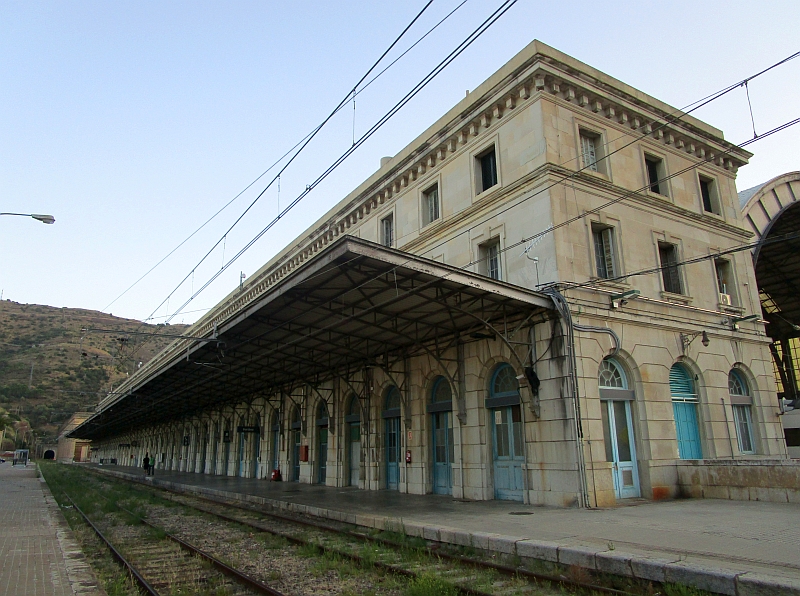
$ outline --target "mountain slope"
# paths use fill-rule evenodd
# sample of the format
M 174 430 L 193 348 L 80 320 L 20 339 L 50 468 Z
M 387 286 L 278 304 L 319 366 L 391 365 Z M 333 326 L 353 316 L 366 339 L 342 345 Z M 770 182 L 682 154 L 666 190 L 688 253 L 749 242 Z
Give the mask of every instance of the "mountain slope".
M 30 422 L 35 432 L 43 439 L 54 437 L 59 426 L 75 411 L 90 410 L 115 386 L 125 379 L 140 363 L 145 363 L 174 339 L 159 337 L 158 333 L 181 334 L 187 325 L 151 325 L 96 311 L 17 303 L 9 300 L 0 302 L 0 407 Z M 154 335 L 130 334 L 135 331 L 149 333 Z

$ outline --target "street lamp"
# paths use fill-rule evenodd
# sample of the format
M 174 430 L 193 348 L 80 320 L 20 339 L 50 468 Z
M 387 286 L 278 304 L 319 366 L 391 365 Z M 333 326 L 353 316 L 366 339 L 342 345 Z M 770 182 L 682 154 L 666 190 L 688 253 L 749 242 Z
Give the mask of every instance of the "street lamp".
M 39 221 L 46 224 L 54 224 L 55 220 L 54 216 L 46 214 L 32 214 L 10 213 L 4 213 L 0 213 L 0 216 L 4 215 L 17 216 L 30 217 Z

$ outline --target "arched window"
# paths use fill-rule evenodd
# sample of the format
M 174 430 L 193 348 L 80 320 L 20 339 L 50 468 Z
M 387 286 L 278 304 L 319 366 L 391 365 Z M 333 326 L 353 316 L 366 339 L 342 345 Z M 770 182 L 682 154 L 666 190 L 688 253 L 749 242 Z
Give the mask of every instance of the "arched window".
M 671 368 L 669 378 L 674 417 L 676 426 L 679 456 L 682 459 L 702 459 L 702 453 L 697 412 L 697 396 L 693 380 L 689 373 L 683 365 L 676 363 Z
M 628 385 L 627 378 L 623 369 L 614 359 L 604 359 L 601 363 L 598 378 L 600 387 L 610 389 L 628 389 Z
M 299 429 L 301 426 L 301 414 L 299 406 L 296 406 L 293 411 L 291 421 L 291 429 Z
M 317 409 L 316 416 L 316 420 L 318 425 L 327 425 L 328 420 L 329 416 L 328 411 L 327 404 L 324 400 L 320 400 Z
M 355 395 L 350 396 L 349 406 L 347 412 L 347 422 L 356 422 L 360 421 L 360 406 L 358 397 Z
M 741 453 L 746 454 L 750 454 L 755 453 L 751 411 L 752 403 L 752 396 L 746 379 L 741 372 L 734 369 L 729 372 L 728 382 L 729 393 L 733 411 L 739 448 Z
M 512 366 L 506 363 L 503 363 L 497 367 L 493 375 L 490 386 L 490 398 L 505 397 L 519 395 L 519 384 Z
M 431 394 L 431 402 L 435 403 L 452 402 L 452 393 L 450 385 L 446 378 L 443 376 L 438 376 L 433 382 Z
M 400 409 L 401 405 L 401 400 L 400 393 L 396 386 L 392 386 L 386 391 L 385 402 L 384 410 L 391 410 Z

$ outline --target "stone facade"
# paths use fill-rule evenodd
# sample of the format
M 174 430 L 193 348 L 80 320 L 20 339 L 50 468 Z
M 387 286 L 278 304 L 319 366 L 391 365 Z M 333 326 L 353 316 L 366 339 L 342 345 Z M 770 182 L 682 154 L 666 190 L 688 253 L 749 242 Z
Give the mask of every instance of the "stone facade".
M 349 234 L 531 289 L 560 288 L 574 324 L 554 315 L 504 334 L 505 341 L 485 338 L 409 359 L 395 372 L 370 368 L 324 384 L 264 397 L 99 441 L 95 457 L 140 462 L 145 452 L 156 453 L 157 468 L 266 478 L 277 465 L 286 481 L 320 482 L 321 430 L 328 436 L 324 484 L 376 490 L 388 487 L 410 493 L 446 492 L 465 499 L 511 498 L 537 504 L 607 506 L 627 497 L 667 498 L 679 495 L 682 460 L 784 458 L 786 454 L 776 406 L 776 387 L 763 323 L 742 318 L 760 312 L 750 253 L 732 252 L 714 260 L 713 254 L 750 242 L 737 202 L 735 174 L 751 155 L 725 141 L 722 132 L 541 43 L 533 42 L 373 175 L 249 280 L 243 292 L 234 292 L 192 328 L 193 335 L 208 335 L 217 323 L 231 317 L 341 235 Z M 509 397 L 499 390 L 504 363 L 522 380 L 525 362 L 530 362 L 541 383 L 536 396 Z M 462 398 L 445 407 L 432 400 L 440 378 Z M 179 348 L 169 348 L 133 378 L 156 375 Z M 385 401 L 394 386 L 399 387 L 399 409 Z M 676 398 L 680 381 L 692 390 Z M 732 377 L 744 388 L 731 396 Z M 319 402 L 325 401 L 328 418 L 320 417 Z M 601 366 L 610 375 L 600 387 Z M 350 396 L 362 396 L 354 411 Z

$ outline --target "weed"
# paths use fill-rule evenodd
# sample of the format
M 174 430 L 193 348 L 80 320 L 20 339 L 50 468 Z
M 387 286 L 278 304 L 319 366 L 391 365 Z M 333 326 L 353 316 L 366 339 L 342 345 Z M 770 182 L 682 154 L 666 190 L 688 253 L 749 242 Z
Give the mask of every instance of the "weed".
M 696 588 L 678 584 L 664 584 L 664 591 L 667 596 L 710 596 L 709 592 Z
M 430 574 L 423 574 L 412 580 L 404 592 L 405 596 L 456 596 L 459 592 L 454 586 L 439 578 Z

